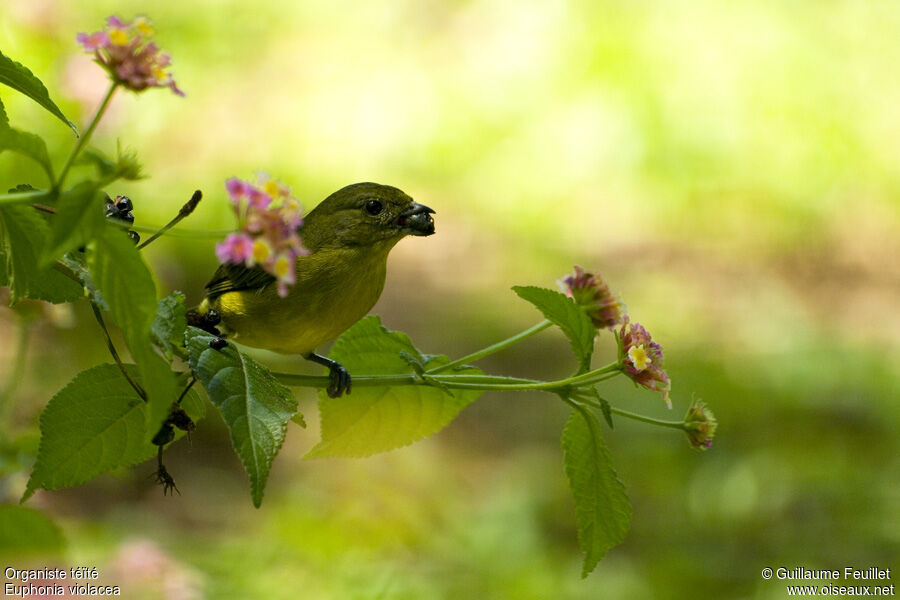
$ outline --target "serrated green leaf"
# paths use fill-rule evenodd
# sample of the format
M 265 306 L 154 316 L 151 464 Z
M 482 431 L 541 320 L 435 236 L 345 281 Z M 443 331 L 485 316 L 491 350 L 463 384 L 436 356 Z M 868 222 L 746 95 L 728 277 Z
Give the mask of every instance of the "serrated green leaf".
M 24 506 L 8 504 L 1 504 L 0 509 L 0 556 L 14 557 L 19 560 L 28 555 L 37 554 L 46 554 L 60 552 L 66 543 L 58 526 L 40 511 Z
M 297 413 L 297 402 L 290 390 L 277 381 L 266 368 L 241 353 L 231 343 L 220 351 L 209 348 L 212 335 L 193 327 L 187 327 L 185 338 L 190 366 L 207 391 L 210 400 L 220 411 L 229 429 L 233 445 L 249 476 L 254 506 L 260 506 L 271 465 L 283 443 L 288 421 Z
M 35 298 L 55 303 L 70 302 L 83 297 L 83 287 L 50 267 L 38 269 L 38 260 L 41 251 L 49 235 L 49 227 L 32 207 L 20 205 L 5 205 L 0 208 L 0 245 L 5 256 L 5 278 L 11 289 L 11 305 L 25 298 Z
M 175 392 L 170 367 L 166 361 L 154 351 L 151 344 L 150 333 L 157 309 L 156 288 L 150 272 L 142 257 L 132 241 L 121 229 L 114 226 L 107 226 L 87 247 L 87 265 L 94 282 L 105 300 L 110 314 L 123 333 L 132 356 L 137 366 L 147 395 L 146 428 L 147 442 L 151 439 L 167 415 L 175 396 Z
M 550 321 L 559 327 L 568 338 L 579 364 L 579 371 L 585 371 L 589 369 L 596 330 L 589 318 L 581 308 L 570 298 L 561 293 L 551 290 L 534 286 L 513 286 L 513 291 L 523 299 L 533 304 Z
M 367 456 L 405 446 L 435 433 L 443 428 L 480 395 L 479 391 L 444 390 L 423 386 L 396 386 L 392 387 L 356 387 L 351 394 L 334 399 L 321 392 L 319 402 L 322 440 L 307 454 L 306 458 Z M 334 344 L 329 357 L 344 365 L 352 375 L 376 374 L 381 375 L 414 373 L 416 361 L 429 370 L 450 362 L 445 356 L 423 356 L 404 333 L 386 330 L 375 315 L 363 319 L 346 331 Z M 478 368 L 466 367 L 454 372 L 460 374 L 482 374 Z
M 601 436 L 599 423 L 591 412 L 578 410 L 572 413 L 563 431 L 562 442 L 566 472 L 575 503 L 579 543 L 584 554 L 582 577 L 586 577 L 595 567 L 608 550 L 624 541 L 631 519 L 631 507 L 622 484 L 612 466 L 608 450 Z
M 105 195 L 94 182 L 85 181 L 64 192 L 60 196 L 56 211 L 51 221 L 49 241 L 42 258 L 42 264 L 48 264 L 65 253 L 84 245 L 100 232 L 105 227 L 104 205 Z
M 51 161 L 44 140 L 38 135 L 13 128 L 7 125 L 0 125 L 0 151 L 9 150 L 26 156 L 37 162 L 44 170 L 50 182 L 55 180 Z
M 109 308 L 102 295 L 94 283 L 86 264 L 86 260 L 84 252 L 69 252 L 62 257 L 61 262 L 72 271 L 82 284 L 88 297 L 101 308 L 108 311 Z
M 145 404 L 139 397 L 115 364 L 102 364 L 79 373 L 71 382 L 51 398 L 40 417 L 41 440 L 37 458 L 23 500 L 31 496 L 37 488 L 54 489 L 78 485 L 115 468 L 130 466 L 152 457 L 157 448 L 145 440 Z M 129 372 L 139 380 L 137 369 L 129 365 Z
M 185 394 L 180 406 L 188 415 L 195 424 L 206 417 L 206 405 L 203 399 L 196 389 L 193 387 Z M 176 440 L 180 436 L 176 429 Z
M 185 331 L 187 325 L 186 316 L 185 295 L 179 291 L 175 291 L 158 302 L 156 314 L 151 327 L 151 333 L 154 343 L 160 347 L 168 360 L 172 360 L 176 348 L 183 347 Z
M 41 415 L 40 424 L 41 435 L 36 460 L 23 500 L 28 499 L 37 488 L 52 489 L 79 485 L 101 474 L 142 462 L 156 455 L 158 447 L 145 440 L 146 406 L 115 364 L 103 364 L 91 368 L 80 373 L 49 401 Z M 195 424 L 205 417 L 205 405 L 195 390 L 191 389 L 182 400 L 181 406 Z M 140 376 L 136 365 L 124 365 L 132 378 L 140 383 Z M 176 429 L 175 439 L 180 439 L 185 433 Z
M 0 52 L 0 83 L 4 84 L 31 98 L 67 125 L 77 134 L 77 129 L 73 123 L 69 121 L 55 103 L 50 99 L 48 91 L 41 81 L 27 68 L 21 64 L 11 59 Z

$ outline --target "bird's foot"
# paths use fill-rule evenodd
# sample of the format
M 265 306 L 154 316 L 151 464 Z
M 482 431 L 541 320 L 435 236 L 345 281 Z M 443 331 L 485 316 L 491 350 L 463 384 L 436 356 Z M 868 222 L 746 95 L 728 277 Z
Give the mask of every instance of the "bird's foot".
M 330 383 L 326 391 L 329 397 L 334 398 L 340 397 L 344 393 L 351 394 L 352 379 L 348 371 L 338 362 L 314 353 L 311 353 L 303 358 L 322 365 L 328 367 L 329 371 Z
M 217 311 L 211 309 L 201 315 L 196 309 L 192 309 L 187 312 L 186 316 L 188 325 L 196 327 L 216 337 L 209 342 L 209 346 L 216 350 L 220 350 L 224 348 L 228 345 L 221 332 L 216 326 L 221 322 L 221 317 Z
M 221 318 L 219 314 L 216 310 L 211 309 L 201 315 L 197 309 L 190 309 L 186 314 L 187 324 L 191 326 L 196 327 L 206 332 L 219 337 L 222 334 L 216 326 L 221 322 Z

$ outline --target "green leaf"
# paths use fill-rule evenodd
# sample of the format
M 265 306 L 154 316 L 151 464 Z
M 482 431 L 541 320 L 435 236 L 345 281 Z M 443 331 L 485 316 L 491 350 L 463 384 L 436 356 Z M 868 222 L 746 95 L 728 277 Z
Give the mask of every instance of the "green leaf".
M 5 240 L 0 240 L 0 287 L 7 286 L 9 285 L 7 274 L 7 255 L 5 249 Z
M 19 130 L 6 125 L 0 125 L 0 152 L 10 150 L 28 157 L 36 161 L 44 170 L 50 182 L 55 180 L 52 166 L 47 149 L 46 144 L 42 138 L 35 134 Z
M 102 364 L 79 373 L 70 383 L 51 398 L 40 417 L 41 440 L 36 461 L 23 498 L 27 500 L 37 488 L 50 489 L 79 485 L 101 474 L 120 467 L 130 466 L 152 457 L 157 449 L 145 439 L 145 403 L 141 400 L 115 364 Z M 129 364 L 129 371 L 139 380 L 137 370 Z
M 631 518 L 631 507 L 622 484 L 612 466 L 609 453 L 600 434 L 600 426 L 594 415 L 586 410 L 577 410 L 570 416 L 562 434 L 565 468 L 575 503 L 579 543 L 584 554 L 582 577 L 586 577 L 596 566 L 607 550 L 622 542 L 627 532 Z
M 600 404 L 601 411 L 607 424 L 610 429 L 614 429 L 611 406 L 609 402 L 599 394 L 596 386 L 592 386 L 592 391 L 594 396 Z
M 170 367 L 166 361 L 154 351 L 151 344 L 150 333 L 157 309 L 156 288 L 150 272 L 142 257 L 132 241 L 120 228 L 109 225 L 88 245 L 87 264 L 94 283 L 104 298 L 111 316 L 123 333 L 132 356 L 138 368 L 148 399 L 146 437 L 148 442 L 164 420 L 176 396 Z
M 209 342 L 215 337 L 194 327 L 187 327 L 185 338 L 191 368 L 206 389 L 211 402 L 219 409 L 229 429 L 233 445 L 249 476 L 253 501 L 256 507 L 260 506 L 271 465 L 283 443 L 288 422 L 297 411 L 297 401 L 289 389 L 277 381 L 266 368 L 236 350 L 233 343 L 219 351 L 209 348 Z
M 82 284 L 86 293 L 92 301 L 105 310 L 109 310 L 107 303 L 94 283 L 86 264 L 85 252 L 68 252 L 61 259 L 62 263 L 71 270 Z
M 439 431 L 480 395 L 481 391 L 443 390 L 426 386 L 396 386 L 392 387 L 355 387 L 350 395 L 330 399 L 323 391 L 320 396 L 321 441 L 307 454 L 306 458 L 367 456 L 408 445 Z M 428 370 L 449 362 L 446 356 L 423 356 L 404 333 L 390 331 L 383 327 L 378 317 L 371 316 L 363 319 L 346 331 L 334 344 L 330 357 L 344 365 L 352 375 L 375 374 L 381 375 L 414 373 L 416 361 Z M 478 368 L 467 367 L 453 371 L 458 374 L 482 374 Z
M 65 542 L 59 527 L 40 511 L 27 507 L 9 504 L 0 504 L 0 556 L 9 556 L 20 559 L 27 555 L 56 553 L 62 551 Z
M 32 207 L 21 205 L 5 205 L 0 208 L 0 246 L 5 256 L 5 269 L 7 282 L 11 289 L 11 305 L 24 298 L 35 298 L 55 303 L 70 302 L 83 297 L 83 287 L 51 267 L 38 269 L 38 259 L 49 235 L 49 227 Z
M 64 192 L 60 196 L 56 214 L 52 219 L 50 229 L 50 239 L 43 255 L 43 265 L 48 264 L 68 251 L 83 246 L 99 233 L 105 225 L 104 206 L 105 195 L 94 182 L 85 181 Z
M 0 52 L 0 82 L 16 90 L 29 97 L 42 106 L 71 128 L 77 135 L 77 129 L 73 123 L 69 121 L 55 103 L 49 98 L 49 93 L 43 84 L 29 69 Z
M 561 293 L 548 289 L 532 286 L 513 286 L 513 291 L 523 299 L 531 303 L 542 312 L 546 319 L 559 326 L 570 342 L 574 353 L 579 362 L 579 371 L 585 371 L 589 369 L 596 330 L 590 319 L 580 307 L 570 298 Z
M 156 314 L 151 327 L 151 335 L 154 343 L 160 347 L 168 360 L 172 360 L 176 348 L 180 348 L 184 343 L 185 330 L 187 326 L 186 316 L 185 297 L 181 291 L 175 291 L 158 302 Z
M 136 180 L 144 178 L 142 174 L 142 166 L 139 162 L 135 152 L 128 150 L 123 150 L 120 145 L 117 149 L 117 159 L 113 161 L 100 151 L 93 148 L 84 149 L 75 164 L 90 164 L 96 167 L 101 187 L 119 179 L 130 180 Z

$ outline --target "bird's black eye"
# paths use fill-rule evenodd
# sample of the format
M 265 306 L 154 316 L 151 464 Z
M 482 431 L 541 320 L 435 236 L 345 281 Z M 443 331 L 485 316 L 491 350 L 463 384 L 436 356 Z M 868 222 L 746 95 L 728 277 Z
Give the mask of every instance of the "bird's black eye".
M 378 215 L 382 211 L 383 207 L 381 202 L 373 199 L 366 202 L 364 209 L 371 215 Z

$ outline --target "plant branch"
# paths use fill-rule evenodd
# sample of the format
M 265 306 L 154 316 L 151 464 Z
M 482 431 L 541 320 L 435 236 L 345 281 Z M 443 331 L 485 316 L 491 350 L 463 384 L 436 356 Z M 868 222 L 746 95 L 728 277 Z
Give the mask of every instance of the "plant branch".
M 460 365 L 469 363 L 504 349 L 537 333 L 553 325 L 549 320 L 545 320 L 513 336 L 446 364 L 428 371 L 427 374 L 437 374 L 451 369 Z
M 642 422 L 659 426 L 684 430 L 684 421 L 671 421 L 658 419 L 635 413 L 609 405 L 609 411 L 623 417 Z M 580 402 L 602 410 L 602 406 L 591 398 L 579 396 Z
M 75 147 L 69 156 L 60 174 L 59 178 L 54 185 L 54 189 L 58 191 L 62 186 L 71 167 L 80 153 L 86 145 L 107 108 L 111 99 L 119 84 L 117 82 L 113 82 L 110 87 L 97 110 L 84 134 L 80 137 Z
M 168 223 L 156 232 L 149 238 L 138 246 L 138 249 L 141 250 L 166 232 L 192 213 L 202 198 L 202 194 L 200 190 L 196 190 L 189 201 L 183 205 L 178 214 Z
M 15 204 L 31 202 L 31 201 L 39 199 L 47 198 L 52 196 L 52 190 L 31 190 L 29 191 L 6 193 L 0 194 L 0 204 Z
M 365 375 L 353 376 L 353 386 L 358 387 L 425 385 L 455 389 L 494 391 L 536 390 L 555 392 L 568 391 L 575 387 L 591 384 L 619 375 L 618 363 L 612 363 L 581 375 L 554 381 L 547 381 L 501 376 L 465 374 L 437 374 L 427 371 L 422 375 L 417 374 Z M 328 377 L 277 373 L 272 374 L 284 384 L 298 387 L 326 387 L 330 381 Z
M 126 379 L 144 401 L 147 402 L 147 394 L 135 380 L 130 375 L 122 362 L 114 345 L 99 308 L 95 302 L 91 302 L 93 313 L 105 336 L 108 348 L 111 355 Z

